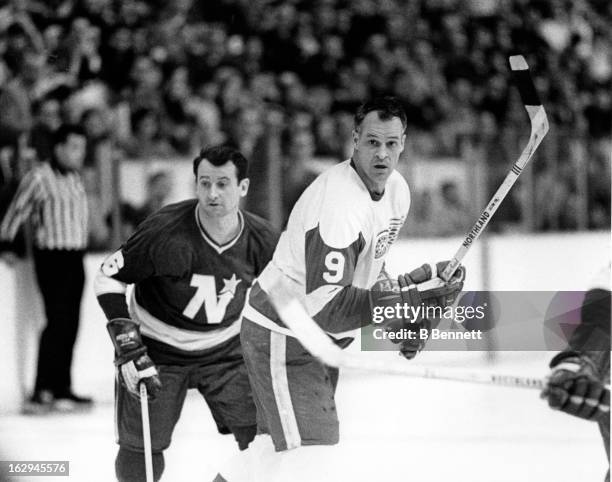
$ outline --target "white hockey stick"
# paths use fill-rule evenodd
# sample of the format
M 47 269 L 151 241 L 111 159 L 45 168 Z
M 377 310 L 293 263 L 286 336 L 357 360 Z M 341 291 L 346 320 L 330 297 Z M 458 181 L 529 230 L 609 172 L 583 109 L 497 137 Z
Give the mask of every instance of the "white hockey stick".
M 307 313 L 301 304 L 295 298 L 284 298 L 282 287 L 271 291 L 270 298 L 278 314 L 283 322 L 310 353 L 327 365 L 339 368 L 351 369 L 417 378 L 424 378 L 492 385 L 506 387 L 528 388 L 542 390 L 545 385 L 545 379 L 535 378 L 515 375 L 480 372 L 469 372 L 453 369 L 434 369 L 410 366 L 405 360 L 392 361 L 385 359 L 366 359 L 356 354 L 346 352 L 332 342 L 330 338 Z M 571 398 L 576 405 L 584 403 L 584 398 L 572 394 Z M 598 409 L 603 412 L 610 412 L 610 405 L 599 405 Z M 606 390 L 610 391 L 610 384 L 605 384 Z
M 283 298 L 282 289 L 273 289 L 269 295 L 280 318 L 310 353 L 326 364 L 330 366 L 411 377 L 467 382 L 512 387 L 542 389 L 544 385 L 543 380 L 537 378 L 481 372 L 469 372 L 453 369 L 435 369 L 412 366 L 404 360 L 373 359 L 346 352 L 332 342 L 328 335 L 324 332 L 308 314 L 300 303 L 294 299 Z
M 440 276 L 443 280 L 448 281 L 452 276 L 472 245 L 478 238 L 491 219 L 527 164 L 531 159 L 538 146 L 548 131 L 549 125 L 545 111 L 539 99 L 529 72 L 528 66 L 522 54 L 509 57 L 510 66 L 512 70 L 515 83 L 519 91 L 522 101 L 529 116 L 531 127 L 531 133 L 528 143 L 504 180 L 464 239 L 461 245 Z
M 145 383 L 140 382 L 140 400 L 144 449 L 146 477 L 146 482 L 154 482 L 153 473 L 152 454 L 150 430 L 150 426 L 148 404 L 148 395 Z

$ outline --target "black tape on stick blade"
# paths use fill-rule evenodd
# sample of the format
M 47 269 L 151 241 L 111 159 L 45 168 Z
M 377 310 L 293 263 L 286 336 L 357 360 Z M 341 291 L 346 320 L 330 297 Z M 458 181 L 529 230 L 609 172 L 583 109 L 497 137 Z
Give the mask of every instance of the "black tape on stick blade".
M 513 80 L 519 91 L 522 101 L 524 105 L 539 106 L 541 102 L 537 93 L 529 72 L 527 65 L 522 56 L 510 57 L 510 62 L 512 69 Z

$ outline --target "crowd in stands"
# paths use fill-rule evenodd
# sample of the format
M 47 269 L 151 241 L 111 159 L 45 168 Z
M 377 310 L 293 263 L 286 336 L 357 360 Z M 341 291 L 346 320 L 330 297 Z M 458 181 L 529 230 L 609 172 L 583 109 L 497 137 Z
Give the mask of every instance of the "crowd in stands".
M 612 2 L 595 0 L 318 0 L 308 1 L 292 0 L 7 0 L 0 9 L 0 185 L 8 185 L 28 166 L 28 159 L 46 160 L 52 134 L 62 122 L 81 123 L 89 136 L 87 161 L 92 195 L 103 200 L 110 183 L 109 166 L 117 158 L 138 159 L 192 157 L 204 145 L 233 142 L 254 162 L 254 184 L 264 183 L 272 136 L 279 139 L 276 152 L 282 157 L 292 185 L 305 184 L 293 156 L 344 159 L 351 153 L 352 111 L 371 94 L 390 93 L 400 98 L 408 111 L 409 126 L 405 156 L 431 157 L 457 155 L 464 142 L 481 143 L 493 167 L 492 188 L 517 155 L 528 131 L 526 115 L 510 82 L 507 55 L 525 53 L 554 129 L 542 147 L 544 161 L 537 169 L 534 189 L 549 211 L 537 210 L 536 229 L 578 229 L 577 197 L 589 196 L 585 228 L 610 227 L 610 161 L 612 122 Z M 427 202 L 430 196 L 415 190 L 415 202 Z M 98 205 L 108 212 L 107 200 Z

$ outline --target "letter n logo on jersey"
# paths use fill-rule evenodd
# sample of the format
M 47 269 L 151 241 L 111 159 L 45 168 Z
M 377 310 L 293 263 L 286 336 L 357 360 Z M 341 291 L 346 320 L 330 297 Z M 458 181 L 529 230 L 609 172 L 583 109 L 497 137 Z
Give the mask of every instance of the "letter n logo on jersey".
M 218 324 L 222 322 L 225 316 L 227 306 L 234 297 L 237 286 L 242 280 L 236 278 L 234 273 L 230 279 L 224 279 L 224 286 L 217 297 L 216 291 L 215 278 L 209 275 L 192 274 L 190 286 L 196 287 L 197 290 L 184 310 L 183 315 L 191 319 L 195 318 L 203 304 L 206 314 L 207 324 Z

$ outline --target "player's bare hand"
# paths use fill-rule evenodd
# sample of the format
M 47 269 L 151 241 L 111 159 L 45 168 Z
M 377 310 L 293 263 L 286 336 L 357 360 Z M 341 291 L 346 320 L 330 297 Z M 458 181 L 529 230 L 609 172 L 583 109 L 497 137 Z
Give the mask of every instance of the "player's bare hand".
M 545 386 L 541 394 L 541 398 L 546 399 L 550 407 L 587 420 L 599 420 L 605 416 L 609 416 L 610 406 L 610 391 L 604 384 L 600 375 L 591 359 L 584 355 L 572 352 L 562 352 L 553 358 L 550 365 L 552 369 L 546 380 Z

